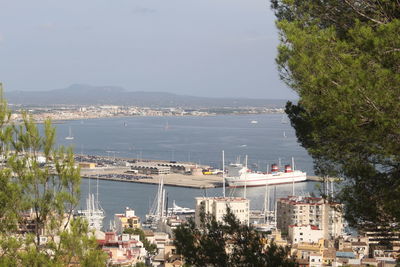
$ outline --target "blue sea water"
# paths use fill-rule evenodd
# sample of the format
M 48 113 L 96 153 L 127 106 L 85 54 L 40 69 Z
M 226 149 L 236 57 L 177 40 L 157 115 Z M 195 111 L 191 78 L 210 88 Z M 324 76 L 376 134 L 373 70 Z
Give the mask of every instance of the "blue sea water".
M 247 154 L 249 158 L 249 165 L 264 171 L 267 165 L 281 160 L 282 164 L 290 163 L 292 156 L 295 160 L 296 167 L 313 175 L 312 160 L 304 149 L 298 144 L 294 131 L 288 123 L 282 123 L 282 114 L 264 114 L 260 115 L 233 115 L 198 117 L 144 117 L 112 118 L 69 121 L 57 125 L 57 145 L 73 146 L 76 153 L 122 157 L 171 160 L 178 161 L 189 161 L 221 168 L 221 150 L 225 151 L 226 162 L 235 162 L 239 156 L 242 161 Z M 106 181 L 99 181 L 99 199 L 107 215 L 105 225 L 112 218 L 114 213 L 122 213 L 127 206 L 134 208 L 138 216 L 143 216 L 147 213 L 157 190 L 157 186 L 152 185 Z M 174 199 L 179 206 L 194 207 L 194 197 L 206 195 L 211 196 L 221 196 L 221 189 L 213 189 L 205 190 L 171 187 L 166 188 L 170 204 Z M 262 208 L 264 199 L 264 188 L 248 188 L 247 195 L 251 201 L 251 208 L 258 209 Z M 305 194 L 315 191 L 315 182 L 310 182 L 296 184 L 296 194 Z M 276 189 L 276 197 L 282 197 L 291 194 L 292 185 L 278 185 Z M 82 204 L 89 190 L 89 180 L 82 180 Z M 228 190 L 228 194 L 238 196 L 243 194 L 242 189 Z M 66 140 L 70 127 L 74 138 L 73 140 Z M 95 181 L 91 180 L 91 192 L 95 190 Z M 271 188 L 270 195 L 272 199 L 275 189 Z M 259 123 L 250 123 L 255 120 Z

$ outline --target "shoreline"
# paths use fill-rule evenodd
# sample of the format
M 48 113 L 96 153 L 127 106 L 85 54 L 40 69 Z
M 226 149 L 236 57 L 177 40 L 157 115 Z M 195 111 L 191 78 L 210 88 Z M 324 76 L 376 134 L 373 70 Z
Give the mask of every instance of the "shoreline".
M 263 112 L 254 113 L 248 112 L 239 112 L 221 113 L 217 113 L 193 114 L 172 114 L 150 115 L 149 114 L 143 115 L 130 115 L 126 114 L 116 115 L 111 116 L 107 115 L 101 116 L 102 115 L 84 117 L 86 116 L 79 116 L 68 118 L 55 118 L 50 115 L 44 118 L 38 118 L 37 115 L 32 118 L 39 124 L 43 123 L 46 119 L 50 119 L 52 123 L 57 124 L 61 124 L 65 123 L 69 121 L 90 120 L 94 119 L 119 118 L 126 118 L 149 117 L 167 117 L 165 118 L 172 117 L 205 117 L 228 116 L 251 116 L 251 115 L 255 116 L 259 115 L 276 114 L 285 114 L 284 111 L 277 108 L 275 111 Z M 16 122 L 22 122 L 21 118 L 16 118 Z

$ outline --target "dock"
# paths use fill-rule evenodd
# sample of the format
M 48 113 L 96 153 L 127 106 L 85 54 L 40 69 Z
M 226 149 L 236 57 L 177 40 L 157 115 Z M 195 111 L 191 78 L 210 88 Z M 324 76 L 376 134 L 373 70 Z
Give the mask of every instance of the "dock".
M 106 176 L 102 173 L 101 175 L 82 171 L 81 175 L 82 178 L 114 181 L 136 183 L 147 184 L 151 184 L 158 185 L 160 179 L 164 177 L 164 186 L 170 186 L 201 189 L 207 188 L 213 188 L 222 187 L 222 177 L 218 175 L 188 175 L 173 173 L 174 174 L 145 176 L 147 178 L 135 178 L 141 176 L 133 176 L 130 179 L 127 175 L 123 175 L 127 178 L 121 178 L 116 172 L 110 173 L 110 175 Z
M 80 159 L 81 173 L 82 178 L 134 183 L 158 185 L 161 178 L 164 178 L 164 186 L 170 186 L 201 189 L 216 188 L 223 186 L 223 181 L 222 174 L 203 174 L 201 170 L 211 168 L 210 166 L 201 166 L 187 162 L 173 162 L 154 160 L 143 160 L 138 163 L 137 159 L 114 158 L 101 156 L 90 156 L 78 155 L 77 157 Z M 315 176 L 307 176 L 307 181 L 320 182 L 324 180 L 321 177 Z M 142 172 L 138 171 L 132 172 L 133 165 L 137 169 L 141 169 Z M 185 172 L 189 168 L 195 168 L 195 171 Z M 170 171 L 169 168 L 174 168 L 176 171 Z M 127 165 L 122 165 L 125 163 L 131 163 Z
M 158 185 L 159 181 L 163 176 L 164 180 L 164 185 L 167 186 L 182 187 L 186 188 L 201 189 L 217 188 L 222 187 L 222 175 L 187 175 L 174 173 L 165 175 L 158 175 L 146 176 L 142 178 L 135 178 L 139 176 L 134 176 L 130 177 L 124 173 L 123 169 L 118 171 L 114 169 L 115 170 L 109 171 L 103 171 L 99 173 L 88 172 L 83 170 L 81 174 L 82 178 L 91 179 L 107 180 L 112 181 L 135 183 L 146 184 L 151 184 Z M 322 178 L 317 176 L 308 176 L 306 181 L 320 182 Z M 124 174 L 124 178 L 121 178 L 120 174 Z

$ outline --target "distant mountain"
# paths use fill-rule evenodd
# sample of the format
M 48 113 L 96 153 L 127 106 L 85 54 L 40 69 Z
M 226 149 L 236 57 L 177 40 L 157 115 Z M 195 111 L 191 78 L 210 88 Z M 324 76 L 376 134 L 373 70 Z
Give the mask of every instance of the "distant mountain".
M 74 84 L 66 88 L 47 91 L 9 91 L 4 93 L 9 103 L 27 105 L 41 105 L 45 106 L 52 105 L 124 105 L 135 106 L 158 107 L 194 107 L 198 108 L 205 107 L 243 107 L 247 106 L 258 107 L 283 107 L 287 100 L 265 99 L 233 98 L 216 98 L 200 97 L 171 94 L 173 93 L 156 92 L 128 91 L 121 87 L 111 86 L 95 86 L 78 84 Z

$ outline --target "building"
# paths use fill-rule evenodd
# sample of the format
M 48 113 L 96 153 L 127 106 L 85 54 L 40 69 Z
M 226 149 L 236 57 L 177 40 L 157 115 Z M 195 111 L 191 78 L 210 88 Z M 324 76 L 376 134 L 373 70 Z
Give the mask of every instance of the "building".
M 311 255 L 320 254 L 322 254 L 324 249 L 324 244 L 323 240 L 321 240 L 317 243 L 300 243 L 294 244 L 291 248 L 291 255 L 296 257 L 296 260 L 303 265 L 307 264 L 309 265 Z
M 140 221 L 140 217 L 136 216 L 135 215 L 135 211 L 127 207 L 124 214 L 115 214 L 114 217 L 115 231 L 120 234 L 125 230 L 123 229 L 131 228 L 135 229 L 136 228 L 140 228 L 141 226 Z
M 157 164 L 150 163 L 146 162 L 138 162 L 140 163 L 136 163 L 131 166 L 132 170 L 136 170 L 139 173 L 149 175 L 153 174 L 155 175 L 170 174 L 171 172 L 171 167 L 167 166 L 160 166 Z
M 322 239 L 324 234 L 322 230 L 321 231 L 318 227 L 311 225 L 299 225 L 301 226 L 293 225 L 289 225 L 288 234 L 288 238 L 291 242 L 293 244 L 303 242 L 314 243 L 318 243 L 319 240 Z
M 367 256 L 368 255 L 371 257 L 396 257 L 400 256 L 400 232 L 389 228 L 383 227 L 373 227 L 370 229 L 361 231 L 359 232 L 367 237 L 366 242 L 369 248 Z
M 321 253 L 312 253 L 310 254 L 309 265 L 311 267 L 321 267 L 323 266 L 323 262 Z
M 79 162 L 79 164 L 78 164 L 80 168 L 85 169 L 95 169 L 96 167 L 96 163 L 88 162 Z
M 142 242 L 139 239 L 139 235 L 127 235 L 129 234 L 118 235 L 114 232 L 106 232 L 104 240 L 97 240 L 99 245 L 109 258 L 107 266 L 133 266 L 139 262 L 144 262 L 147 253 Z
M 291 196 L 286 198 L 282 198 L 277 201 L 277 227 L 281 230 L 283 234 L 288 234 L 290 224 L 291 225 L 312 225 L 317 227 L 323 231 L 323 239 L 333 239 L 342 235 L 344 229 L 343 225 L 344 221 L 342 213 L 340 210 L 342 205 L 338 203 L 329 202 L 324 199 L 315 197 L 299 197 Z
M 222 222 L 224 217 L 227 213 L 227 208 L 229 207 L 231 211 L 241 223 L 249 225 L 249 200 L 244 198 L 236 197 L 198 197 L 195 198 L 196 202 L 195 217 L 195 221 L 196 225 L 200 225 L 200 221 L 201 213 L 209 214 L 215 217 L 216 220 Z

